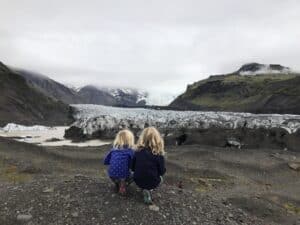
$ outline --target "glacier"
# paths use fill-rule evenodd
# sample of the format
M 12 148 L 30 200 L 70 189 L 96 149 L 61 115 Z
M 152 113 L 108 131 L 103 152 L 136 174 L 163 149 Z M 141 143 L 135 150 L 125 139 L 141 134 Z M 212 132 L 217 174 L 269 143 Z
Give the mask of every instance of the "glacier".
M 265 128 L 263 129 L 280 128 L 285 130 L 290 134 L 297 132 L 300 128 L 300 115 L 278 114 L 255 114 L 247 113 L 225 112 L 184 111 L 163 110 L 159 110 L 139 108 L 123 108 L 95 105 L 72 105 L 73 116 L 76 121 L 71 125 L 82 129 L 84 135 L 90 136 L 94 133 L 100 131 L 106 132 L 111 131 L 113 132 L 123 128 L 129 128 L 135 130 L 141 130 L 145 127 L 150 126 L 154 126 L 163 132 L 181 129 L 202 129 L 217 128 L 230 129 L 245 128 L 254 129 Z

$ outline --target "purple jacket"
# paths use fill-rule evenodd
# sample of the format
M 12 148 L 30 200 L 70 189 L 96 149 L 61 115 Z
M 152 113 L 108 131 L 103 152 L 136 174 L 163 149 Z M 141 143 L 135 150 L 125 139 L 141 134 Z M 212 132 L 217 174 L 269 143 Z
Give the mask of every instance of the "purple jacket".
M 130 171 L 132 160 L 134 153 L 133 149 L 128 148 L 120 149 L 116 149 L 112 148 L 109 153 L 105 156 L 104 163 L 105 165 L 109 165 L 108 169 L 108 173 L 109 177 L 114 178 L 121 179 L 125 179 L 129 177 L 130 175 Z

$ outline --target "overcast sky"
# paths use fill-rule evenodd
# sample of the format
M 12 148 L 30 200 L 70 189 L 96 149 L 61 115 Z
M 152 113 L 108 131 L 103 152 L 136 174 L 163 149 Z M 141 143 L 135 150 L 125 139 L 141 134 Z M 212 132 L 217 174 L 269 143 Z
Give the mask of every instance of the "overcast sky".
M 109 0 L 28 0 L 24 1 L 16 0 L 0 0 L 0 61 L 9 65 L 42 73 L 58 81 L 77 86 L 88 84 L 94 84 L 102 86 L 115 86 L 134 87 L 148 90 L 153 94 L 159 96 L 176 95 L 184 91 L 187 84 L 207 77 L 212 74 L 232 72 L 245 63 L 254 61 L 264 63 L 279 63 L 300 71 L 300 0 L 294 0 Z

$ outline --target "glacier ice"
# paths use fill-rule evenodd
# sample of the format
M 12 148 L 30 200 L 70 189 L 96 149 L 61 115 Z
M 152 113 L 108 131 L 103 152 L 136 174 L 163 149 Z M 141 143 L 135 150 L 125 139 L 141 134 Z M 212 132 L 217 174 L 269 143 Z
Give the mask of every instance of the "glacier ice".
M 243 128 L 256 129 L 263 128 L 267 129 L 274 128 L 280 128 L 285 129 L 289 134 L 297 132 L 300 128 L 300 115 L 278 114 L 255 114 L 247 113 L 225 112 L 183 111 L 161 110 L 138 108 L 122 108 L 97 105 L 72 105 L 73 111 L 73 115 L 76 121 L 71 125 L 82 129 L 84 134 L 91 135 L 95 132 L 100 131 L 115 131 L 124 128 L 130 128 L 134 130 L 141 130 L 145 127 L 150 126 L 154 126 L 163 131 L 170 131 L 180 129 L 202 129 L 217 128 L 232 129 Z

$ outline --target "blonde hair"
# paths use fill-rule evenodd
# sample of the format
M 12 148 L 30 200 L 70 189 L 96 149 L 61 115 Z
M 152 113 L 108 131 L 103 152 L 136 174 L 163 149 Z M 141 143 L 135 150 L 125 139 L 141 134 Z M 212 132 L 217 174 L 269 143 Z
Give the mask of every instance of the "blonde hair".
M 125 147 L 125 146 L 129 148 L 133 148 L 134 146 L 134 136 L 132 132 L 129 130 L 125 129 L 118 132 L 113 143 L 113 147 L 117 149 L 121 149 Z
M 156 128 L 152 127 L 148 127 L 143 130 L 140 136 L 137 144 L 138 148 L 138 150 L 141 150 L 143 148 L 150 148 L 153 154 L 158 155 L 163 155 L 165 154 L 164 147 L 164 141 L 161 136 L 159 132 Z

